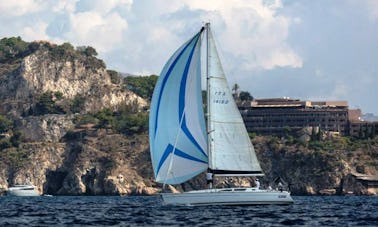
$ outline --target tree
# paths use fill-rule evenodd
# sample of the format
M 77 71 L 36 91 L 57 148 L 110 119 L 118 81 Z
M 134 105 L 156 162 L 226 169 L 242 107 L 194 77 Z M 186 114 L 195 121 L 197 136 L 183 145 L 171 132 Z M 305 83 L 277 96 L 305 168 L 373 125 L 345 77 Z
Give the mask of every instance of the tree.
M 245 91 L 241 91 L 239 95 L 240 100 L 243 101 L 252 101 L 253 99 L 253 98 L 250 94 L 249 92 Z
M 320 125 L 318 131 L 316 138 L 317 141 L 321 141 L 322 139 L 323 132 L 322 131 Z
M 63 93 L 59 91 L 55 91 L 57 92 L 54 92 L 54 95 L 57 100 L 62 100 L 64 97 Z
M 121 79 L 118 72 L 113 70 L 107 70 L 107 72 L 109 75 L 112 83 L 115 84 L 119 84 L 121 80 Z
M 84 109 L 85 105 L 86 99 L 85 97 L 80 95 L 76 95 L 74 99 L 73 99 L 71 104 L 70 109 L 72 113 L 79 113 Z
M 311 141 L 316 141 L 317 140 L 317 136 L 316 131 L 314 126 L 312 126 L 311 138 L 310 136 L 311 140 L 310 138 Z
M 137 113 L 135 114 L 127 113 L 119 116 L 115 119 L 114 124 L 114 128 L 118 131 L 127 135 L 131 135 L 135 133 L 142 133 L 148 130 L 148 114 L 146 113 Z
M 77 46 L 77 50 L 82 53 L 86 55 L 87 56 L 97 56 L 98 54 L 95 48 L 94 48 L 90 46 L 79 46 L 78 48 Z
M 106 127 L 111 126 L 114 120 L 113 112 L 110 109 L 106 108 L 101 110 L 95 114 L 95 117 L 99 120 L 98 127 L 103 128 L 101 127 Z
M 67 42 L 60 45 L 49 45 L 50 53 L 53 60 L 68 60 L 74 57 L 75 57 L 75 52 L 74 47 L 69 43 Z
M 236 82 L 232 88 L 232 92 L 233 90 L 234 92 L 235 97 L 237 97 L 239 88 L 240 88 L 238 84 Z
M 70 52 L 74 51 L 74 48 L 72 44 L 68 42 L 66 42 L 61 45 L 61 46 L 64 50 L 68 51 L 72 51 Z
M 141 97 L 146 99 L 151 100 L 154 88 L 158 78 L 159 77 L 155 75 L 152 75 L 148 76 L 144 76 L 132 77 L 134 76 L 125 77 L 124 82 L 126 84 L 126 88 L 132 91 Z
M 10 138 L 10 143 L 11 143 L 13 147 L 18 147 L 21 142 L 22 138 L 22 133 L 18 131 L 16 131 L 12 134 L 14 135 Z
M 55 103 L 55 98 L 56 100 L 55 94 L 58 94 L 58 97 L 60 97 L 59 93 L 53 93 L 52 91 L 48 91 L 48 92 L 43 93 L 36 104 L 36 109 L 35 107 L 34 113 L 35 115 L 54 114 L 63 114 L 66 112 L 60 106 Z
M 28 50 L 28 43 L 23 41 L 20 37 L 13 37 L 9 38 L 4 38 L 0 40 L 0 63 L 1 63 L 14 60 L 15 58 L 19 58 L 24 56 L 27 54 Z

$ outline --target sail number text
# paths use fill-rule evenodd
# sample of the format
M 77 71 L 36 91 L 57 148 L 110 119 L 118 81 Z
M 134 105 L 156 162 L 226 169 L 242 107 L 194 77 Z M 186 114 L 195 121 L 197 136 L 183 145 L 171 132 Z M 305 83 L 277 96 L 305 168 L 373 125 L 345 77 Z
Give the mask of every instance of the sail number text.
M 229 101 L 226 96 L 226 92 L 222 91 L 216 91 L 214 94 L 214 96 L 213 103 L 222 104 L 228 104 Z

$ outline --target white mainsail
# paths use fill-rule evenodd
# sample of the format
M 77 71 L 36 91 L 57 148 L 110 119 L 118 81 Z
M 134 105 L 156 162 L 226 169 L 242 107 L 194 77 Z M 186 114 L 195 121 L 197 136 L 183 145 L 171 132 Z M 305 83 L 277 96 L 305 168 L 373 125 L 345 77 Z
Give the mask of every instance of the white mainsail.
M 263 175 L 261 168 L 258 161 L 252 144 L 249 137 L 242 118 L 228 85 L 217 51 L 210 27 L 207 30 L 208 40 L 207 59 L 208 94 L 209 98 L 208 103 L 209 108 L 208 111 L 209 115 L 208 119 L 209 143 L 209 166 L 215 174 L 221 175 L 221 174 L 238 176 L 245 175 Z

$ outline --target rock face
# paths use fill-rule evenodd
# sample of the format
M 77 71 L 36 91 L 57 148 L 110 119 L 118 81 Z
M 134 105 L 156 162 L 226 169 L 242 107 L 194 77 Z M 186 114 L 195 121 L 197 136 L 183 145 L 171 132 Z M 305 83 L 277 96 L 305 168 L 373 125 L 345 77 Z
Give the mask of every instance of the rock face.
M 0 188 L 6 189 L 12 184 L 32 183 L 37 186 L 40 194 L 67 195 L 114 195 L 137 194 L 153 194 L 160 190 L 153 182 L 149 156 L 148 144 L 146 135 L 142 135 L 131 138 L 102 129 L 88 129 L 88 130 L 76 132 L 82 136 L 82 140 L 78 140 L 57 142 L 43 142 L 25 143 L 16 149 L 8 149 L 3 152 L 26 155 L 18 160 L 13 160 L 9 163 L 0 162 L 0 169 L 3 173 L 0 177 Z
M 53 60 L 50 56 L 49 51 L 42 47 L 30 55 L 23 58 L 18 69 L 7 75 L 3 75 L 0 85 L 0 98 L 2 102 L 0 109 L 0 113 L 5 113 L 8 115 L 19 116 L 28 111 L 37 101 L 36 99 L 44 93 L 49 92 L 59 93 L 63 98 L 63 102 L 71 101 L 78 97 L 85 97 L 85 104 L 79 113 L 92 113 L 104 108 L 116 109 L 120 104 L 128 104 L 137 103 L 140 107 L 148 105 L 146 101 L 130 91 L 123 89 L 121 85 L 112 83 L 111 78 L 105 68 L 89 69 L 85 66 L 83 62 L 76 58 L 68 59 Z
M 349 145 L 345 143 L 346 138 L 338 137 L 334 138 L 330 138 L 325 141 L 314 144 L 323 144 L 323 148 L 306 146 L 302 143 L 291 144 L 284 140 L 273 140 L 262 137 L 257 137 L 254 141 L 255 147 L 260 161 L 266 175 L 262 185 L 266 185 L 270 182 L 274 182 L 276 178 L 281 178 L 288 186 L 293 194 L 298 195 L 316 195 L 321 194 L 328 195 L 337 194 L 339 195 L 352 193 L 358 195 L 365 194 L 378 194 L 378 188 L 371 188 L 368 190 L 367 184 L 363 184 L 355 176 L 358 171 L 360 165 L 364 166 L 364 174 L 377 178 L 378 174 L 377 166 L 378 162 L 376 158 L 378 155 L 377 137 L 371 142 L 376 144 L 368 149 L 366 149 L 366 143 L 370 141 L 360 141 L 361 144 L 357 143 Z
M 144 195 L 154 194 L 161 191 L 161 184 L 154 183 L 148 143 L 148 138 L 146 134 L 130 136 L 115 133 L 110 129 L 84 128 L 86 129 L 76 129 L 75 134 L 68 139 L 61 138 L 60 141 L 23 143 L 18 148 L 4 149 L 2 153 L 14 158 L 5 162 L 0 159 L 0 188 L 6 189 L 12 184 L 30 182 L 36 185 L 41 193 L 59 195 Z M 364 161 L 364 151 L 357 148 L 356 156 L 347 158 L 343 152 L 337 149 L 331 152 L 309 150 L 295 145 L 285 145 L 281 142 L 276 143 L 265 137 L 258 137 L 253 140 L 259 160 L 266 175 L 261 180 L 261 187 L 276 186 L 275 180 L 279 177 L 288 186 L 294 195 L 315 195 L 322 194 L 327 195 L 352 193 L 358 195 L 378 194 L 376 189 L 368 189 L 364 183 L 356 178 L 356 170 L 355 166 L 361 166 L 361 163 L 369 163 Z M 253 178 L 215 178 L 215 185 L 219 187 L 240 186 L 254 186 Z M 199 189 L 206 187 L 205 177 L 203 174 L 170 190 L 177 191 Z M 376 168 L 365 164 L 364 175 L 377 176 Z M 375 145 L 372 149 L 378 149 Z M 362 159 L 357 161 L 356 157 Z M 361 170 L 362 166 L 356 169 Z
M 89 124 L 80 128 L 76 123 L 78 118 L 106 109 L 113 111 L 129 106 L 134 110 L 141 110 L 147 106 L 148 102 L 129 90 L 119 80 L 114 80 L 102 62 L 93 56 L 78 52 L 73 49 L 46 43 L 31 43 L 35 48 L 25 54 L 18 54 L 17 50 L 10 51 L 21 58 L 0 59 L 0 131 L 0 150 L 0 193 L 15 184 L 31 183 L 37 186 L 40 193 L 60 195 L 147 194 L 155 193 L 157 189 L 152 187 L 154 183 L 143 178 L 152 172 L 146 170 L 142 175 L 141 170 L 136 168 L 136 161 L 141 159 L 137 155 L 142 153 L 144 163 L 138 164 L 143 169 L 148 164 L 148 143 L 146 134 L 138 137 L 122 135 L 114 132 L 105 124 L 100 128 L 93 128 L 94 124 Z M 37 112 L 36 108 L 40 107 L 51 108 L 59 107 L 57 114 L 47 114 L 42 111 Z M 13 126 L 4 133 L 3 116 L 12 120 Z M 77 100 L 81 102 L 73 111 L 72 107 Z M 17 137 L 17 143 L 11 141 Z M 7 145 L 10 140 L 14 145 Z
M 22 133 L 23 137 L 24 137 L 24 141 L 43 142 L 59 142 L 62 137 L 70 130 L 74 128 L 74 122 L 73 124 L 74 115 L 62 115 L 52 114 L 54 115 L 33 116 L 25 117 L 19 120 L 16 124 L 17 125 L 16 130 Z
M 128 90 L 120 83 L 115 83 L 107 70 L 103 67 L 91 67 L 88 62 L 76 57 L 62 58 L 52 58 L 48 48 L 41 46 L 35 51 L 10 65 L 12 69 L 0 77 L 0 170 L 0 193 L 14 184 L 33 183 L 41 194 L 66 195 L 148 195 L 160 192 L 162 185 L 154 183 L 149 151 L 147 129 L 135 134 L 125 130 L 121 133 L 108 125 L 82 124 L 77 123 L 78 118 L 106 109 L 114 111 L 124 104 L 130 104 L 132 108 L 141 109 L 148 105 L 147 101 Z M 378 136 L 373 140 L 354 144 L 342 138 L 309 146 L 306 138 L 297 144 L 285 139 L 257 137 L 252 140 L 265 175 L 261 182 L 261 187 L 274 186 L 279 181 L 286 183 L 294 195 L 323 194 L 378 194 L 377 189 L 369 188 L 368 179 L 377 179 L 370 176 L 378 176 Z M 254 186 L 254 178 L 215 178 L 215 185 L 219 187 L 240 186 Z M 51 101 L 63 108 L 57 112 L 67 112 L 52 114 L 32 114 L 45 94 L 55 94 L 43 103 L 49 107 Z M 201 189 L 206 187 L 205 175 L 202 174 L 188 182 L 168 189 L 174 191 Z M 12 119 L 13 124 L 12 129 L 6 130 L 6 122 L 2 116 Z M 70 109 L 76 100 L 83 101 L 75 111 Z M 138 121 L 129 117 L 127 121 Z

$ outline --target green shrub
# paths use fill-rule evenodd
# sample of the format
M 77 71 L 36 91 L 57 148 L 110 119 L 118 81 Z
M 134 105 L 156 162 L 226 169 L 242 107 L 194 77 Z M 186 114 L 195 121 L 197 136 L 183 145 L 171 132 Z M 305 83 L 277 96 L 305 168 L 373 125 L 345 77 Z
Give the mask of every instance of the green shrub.
M 5 117 L 5 116 L 0 115 L 0 133 L 2 133 L 6 132 L 11 129 L 12 125 L 13 125 L 13 122 Z
M 114 118 L 113 113 L 110 109 L 106 108 L 96 113 L 95 116 L 99 121 L 97 127 L 101 127 L 99 128 L 111 126 L 113 122 Z
M 59 91 L 55 91 L 57 92 L 54 92 L 54 95 L 55 97 L 58 101 L 63 99 L 64 97 L 63 98 L 63 93 Z
M 78 52 L 79 52 L 89 57 L 96 56 L 98 55 L 97 51 L 95 50 L 96 49 L 90 46 L 80 46 L 76 48 Z
M 253 139 L 257 136 L 255 132 L 251 132 L 253 133 L 249 132 L 248 134 L 250 139 Z
M 12 37 L 10 38 L 4 38 L 0 40 L 0 63 L 3 63 L 11 61 L 17 58 L 21 58 L 25 56 L 30 53 L 30 51 L 28 47 L 28 43 L 24 42 L 20 37 Z
M 23 137 L 21 132 L 17 131 L 16 130 L 13 134 L 13 135 L 10 139 L 10 143 L 11 143 L 13 147 L 18 147 L 19 145 L 22 141 L 22 137 Z
M 85 115 L 80 115 L 76 117 L 75 116 L 74 123 L 78 125 L 89 124 L 95 124 L 95 125 L 99 123 L 99 120 L 95 117 L 92 115 L 87 114 Z
M 121 78 L 118 73 L 119 72 L 117 72 L 113 70 L 107 70 L 107 72 L 109 75 L 112 83 L 115 84 L 119 84 L 121 80 Z
M 49 91 L 42 94 L 39 99 L 35 106 L 35 109 L 32 111 L 33 115 L 37 115 L 54 114 L 64 114 L 65 112 L 62 107 L 56 104 L 55 101 L 55 95 L 53 92 Z
M 76 95 L 74 99 L 73 98 L 72 103 L 70 107 L 70 111 L 73 113 L 79 113 L 83 110 L 85 105 L 86 99 L 85 97 L 80 95 Z
M 61 45 L 49 45 L 50 52 L 49 52 L 53 60 L 70 60 L 76 56 L 74 47 L 69 43 L 64 43 Z
M 247 91 L 241 91 L 239 94 L 239 99 L 242 101 L 251 101 L 253 100 L 253 96 Z
M 83 137 L 82 132 L 67 131 L 63 138 L 67 140 L 79 140 Z
M 308 144 L 308 148 L 316 151 L 320 151 L 322 150 L 327 151 L 331 151 L 335 150 L 335 146 L 332 141 L 310 141 Z
M 0 139 L 0 150 L 4 150 L 4 149 L 12 147 L 12 145 L 9 139 L 10 138 L 2 138 L 4 139 Z
M 114 123 L 114 127 L 117 131 L 125 134 L 130 135 L 137 133 L 142 133 L 148 130 L 148 114 L 146 113 L 138 113 L 136 114 L 125 114 L 121 115 L 115 119 Z
M 95 49 L 95 48 L 88 46 L 80 46 L 76 48 L 77 52 L 80 57 L 79 57 L 87 70 L 90 70 L 95 71 L 101 68 L 106 68 L 106 66 L 104 62 L 100 59 L 96 58 L 97 54 L 97 52 Z
M 149 76 L 142 76 L 134 77 L 130 76 L 124 78 L 124 82 L 126 85 L 126 89 L 128 89 L 132 91 L 141 97 L 146 99 L 151 100 L 154 88 L 158 78 L 159 77 L 155 75 L 151 75 Z

